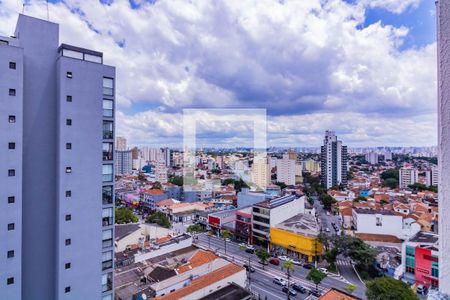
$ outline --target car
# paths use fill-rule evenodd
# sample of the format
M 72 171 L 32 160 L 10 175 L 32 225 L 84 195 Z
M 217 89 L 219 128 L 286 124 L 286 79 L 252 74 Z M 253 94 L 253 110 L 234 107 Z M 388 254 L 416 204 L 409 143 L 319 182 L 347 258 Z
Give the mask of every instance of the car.
M 251 273 L 255 272 L 255 269 L 251 266 L 246 265 L 248 264 L 244 264 L 243 266 L 246 270 L 251 272 Z
M 327 226 L 325 229 L 326 232 L 330 232 L 330 230 Z
M 246 248 L 249 249 L 255 250 L 254 246 L 250 245 L 246 245 Z
M 322 296 L 322 293 L 318 290 L 313 289 L 315 290 L 310 290 L 309 293 L 309 295 L 314 295 L 312 296 L 318 297 Z
M 247 244 L 245 243 L 240 243 L 239 246 L 240 247 L 246 248 L 247 246 Z
M 427 294 L 427 290 L 428 290 L 426 286 L 422 285 L 418 285 L 416 289 L 416 292 L 421 295 L 425 295 Z
M 289 288 L 289 290 L 285 285 L 282 289 L 283 292 L 287 294 L 288 293 L 293 296 L 296 296 L 297 294 L 297 293 L 293 288 Z
M 328 270 L 326 268 L 320 267 L 322 268 L 318 268 L 318 270 L 325 274 L 328 274 Z
M 292 286 L 293 289 L 303 294 L 305 294 L 307 291 L 308 290 L 299 284 L 298 283 L 294 283 Z
M 254 249 L 248 248 L 247 249 L 246 247 L 245 252 L 252 254 L 256 253 L 255 252 Z
M 286 286 L 287 282 L 286 284 L 286 281 L 282 278 L 277 277 L 273 279 L 273 283 L 274 283 L 281 286 Z
M 270 258 L 269 261 L 270 264 L 277 265 L 277 267 L 280 263 L 279 259 L 275 258 Z
M 281 256 L 279 256 L 278 259 L 284 261 L 288 259 L 288 257 L 283 255 Z
M 327 211 L 326 214 L 328 216 L 330 216 L 330 212 Z
M 293 259 L 292 261 L 294 265 L 301 265 L 302 263 L 300 261 Z
M 225 239 L 226 242 L 230 242 L 231 240 L 228 238 Z
M 308 269 L 312 269 L 314 266 L 311 264 L 305 264 L 304 263 L 303 268 Z

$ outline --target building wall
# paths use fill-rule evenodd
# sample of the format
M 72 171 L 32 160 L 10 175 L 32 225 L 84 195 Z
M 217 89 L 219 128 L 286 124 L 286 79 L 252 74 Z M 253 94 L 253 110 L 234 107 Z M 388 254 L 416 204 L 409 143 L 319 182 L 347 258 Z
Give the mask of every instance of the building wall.
M 440 291 L 450 295 L 450 195 L 450 4 L 448 1 L 440 0 L 437 3 L 437 24 L 438 32 L 437 36 L 438 46 L 438 137 L 439 152 L 438 159 L 439 163 L 438 167 L 439 177 L 439 214 L 439 226 L 440 244 L 441 250 L 439 255 L 440 267 L 439 273 L 440 285 Z
M 271 243 L 282 247 L 298 253 L 304 255 L 308 256 L 308 260 L 311 262 L 314 256 L 321 255 L 323 254 L 323 248 L 322 243 L 318 242 L 316 238 L 304 236 L 297 234 L 281 229 L 275 227 L 271 227 L 270 230 Z
M 302 196 L 290 202 L 280 206 L 271 209 L 270 212 L 270 226 L 274 226 L 298 214 L 303 213 L 304 213 L 304 209 L 305 205 L 304 204 L 305 198 L 306 197 Z
M 398 237 L 402 236 L 403 232 L 402 230 L 403 226 L 403 220 L 401 216 L 395 216 L 376 214 L 357 214 L 354 210 L 353 215 L 353 219 L 356 226 L 356 232 L 359 233 L 377 234 L 386 235 L 393 235 Z M 380 226 L 377 226 L 377 219 L 381 221 Z
M 9 45 L 0 45 L 0 167 L 0 271 L 0 299 L 6 299 L 17 300 L 22 299 L 21 295 L 22 241 L 22 179 L 23 113 L 23 50 L 19 47 L 12 45 L 18 41 L 11 40 Z M 16 116 L 16 123 L 9 123 L 9 118 L 10 114 Z M 7 227 L 9 223 L 14 223 L 15 229 L 8 232 Z M 9 96 L 9 90 L 11 88 L 16 90 L 16 96 Z M 15 177 L 8 176 L 8 170 L 15 169 Z M 10 61 L 16 63 L 16 69 L 10 69 L 9 65 Z M 8 258 L 7 251 L 14 250 L 14 257 Z M 7 279 L 11 277 L 15 279 L 13 284 L 7 285 Z M 9 149 L 9 143 L 15 143 L 15 149 Z M 9 204 L 8 197 L 14 197 L 14 202 Z

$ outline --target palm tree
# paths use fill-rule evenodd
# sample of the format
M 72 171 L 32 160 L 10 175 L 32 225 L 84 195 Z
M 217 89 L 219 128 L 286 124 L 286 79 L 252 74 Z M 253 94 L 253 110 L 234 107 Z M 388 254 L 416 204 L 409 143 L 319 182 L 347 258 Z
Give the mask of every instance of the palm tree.
M 284 261 L 281 267 L 282 270 L 286 269 L 287 279 L 287 286 L 288 290 L 287 294 L 288 300 L 290 299 L 290 282 L 291 272 L 293 273 L 295 270 L 294 264 L 292 260 L 288 259 L 289 260 Z
M 226 239 L 230 238 L 231 236 L 231 232 L 225 229 L 226 230 L 222 230 L 222 235 L 224 239 L 224 249 L 226 255 Z

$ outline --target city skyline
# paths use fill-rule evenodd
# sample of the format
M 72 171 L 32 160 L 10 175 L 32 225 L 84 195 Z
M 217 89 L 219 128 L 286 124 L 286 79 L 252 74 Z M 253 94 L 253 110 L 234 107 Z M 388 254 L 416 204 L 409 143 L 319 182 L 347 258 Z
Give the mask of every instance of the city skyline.
M 130 144 L 172 146 L 181 145 L 182 108 L 268 108 L 268 145 L 293 146 L 320 146 L 322 132 L 333 129 L 349 147 L 386 145 L 399 146 L 431 146 L 437 144 L 436 97 L 436 56 L 434 3 L 423 0 L 395 1 L 371 1 L 355 0 L 318 2 L 270 1 L 263 6 L 253 2 L 229 1 L 215 4 L 199 1 L 189 4 L 183 1 L 103 1 L 91 3 L 52 0 L 49 4 L 49 21 L 68 24 L 61 31 L 61 41 L 73 40 L 75 44 L 107 53 L 106 64 L 122 65 L 117 74 L 122 85 L 118 97 L 118 134 L 128 136 Z M 212 145 L 222 141 L 240 145 L 248 138 L 240 135 L 243 124 L 233 123 L 217 123 L 199 131 L 208 136 Z M 19 1 L 2 1 L 0 26 L 1 34 L 10 34 L 18 14 L 23 8 Z M 24 14 L 47 18 L 46 3 L 34 2 L 25 6 Z M 154 18 L 156 26 L 146 26 L 148 18 Z M 120 20 L 128 20 L 130 26 Z

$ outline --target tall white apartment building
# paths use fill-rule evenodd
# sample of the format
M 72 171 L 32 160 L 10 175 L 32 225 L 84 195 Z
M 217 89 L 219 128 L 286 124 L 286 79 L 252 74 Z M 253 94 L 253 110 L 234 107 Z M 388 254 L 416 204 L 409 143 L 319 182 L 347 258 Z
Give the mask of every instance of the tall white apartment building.
M 348 162 L 347 147 L 342 145 L 342 141 L 337 140 L 337 137 L 333 131 L 326 131 L 325 133 L 324 144 L 321 148 L 321 178 L 322 186 L 328 189 L 335 186 L 341 185 L 346 186 L 347 182 Z
M 14 300 L 23 299 L 95 299 L 112 300 L 114 287 L 113 275 L 114 199 L 114 177 L 113 166 L 115 115 L 115 68 L 103 64 L 103 53 L 59 43 L 59 28 L 57 24 L 20 14 L 13 38 L 0 37 L 0 187 L 0 299 Z
M 370 164 L 375 165 L 373 164 L 378 164 L 378 162 L 379 158 L 377 153 L 372 151 L 370 152 L 365 154 L 365 160 Z
M 115 153 L 116 157 L 115 158 L 115 173 L 118 174 L 130 174 L 132 171 L 133 167 L 132 150 L 116 150 Z
M 124 137 L 119 136 L 117 137 L 116 138 L 116 145 L 115 149 L 119 151 L 123 151 L 128 149 L 127 146 L 127 139 Z
M 436 166 L 425 172 L 426 176 L 426 185 L 429 186 L 437 186 L 438 184 L 438 180 L 439 176 L 438 169 Z
M 277 181 L 285 183 L 287 185 L 295 185 L 296 165 L 296 160 L 290 158 L 290 154 L 284 154 L 282 159 L 278 159 L 277 162 Z M 292 153 L 291 156 L 292 158 Z
M 408 186 L 418 182 L 418 170 L 414 168 L 406 167 L 404 167 L 399 169 L 399 185 L 400 189 L 404 189 L 408 188 Z
M 263 190 L 265 190 L 267 186 L 271 183 L 271 169 L 266 156 L 255 156 L 251 171 L 251 181 L 258 187 Z

